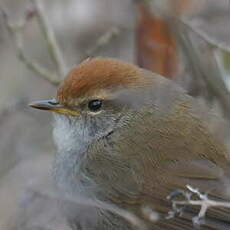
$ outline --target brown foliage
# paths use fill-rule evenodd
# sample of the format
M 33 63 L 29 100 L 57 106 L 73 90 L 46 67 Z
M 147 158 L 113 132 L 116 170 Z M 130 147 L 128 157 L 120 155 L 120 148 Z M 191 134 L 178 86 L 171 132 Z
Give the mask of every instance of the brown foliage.
M 175 39 L 169 25 L 167 21 L 160 17 L 153 15 L 150 11 L 147 5 L 143 4 L 139 4 L 138 7 L 139 16 L 138 23 L 136 29 L 136 39 L 137 59 L 137 63 L 139 66 L 160 74 L 169 78 L 173 78 L 178 68 L 178 60 L 177 49 Z

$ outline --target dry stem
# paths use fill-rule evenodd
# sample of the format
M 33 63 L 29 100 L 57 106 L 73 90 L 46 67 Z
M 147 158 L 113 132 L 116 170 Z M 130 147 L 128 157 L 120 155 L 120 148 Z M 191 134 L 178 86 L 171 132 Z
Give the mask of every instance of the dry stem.
M 49 52 L 58 69 L 58 73 L 53 73 L 49 71 L 38 63 L 34 61 L 30 58 L 26 56 L 24 52 L 24 48 L 23 31 L 27 24 L 27 23 L 31 18 L 26 13 L 19 23 L 15 23 L 13 24 L 9 22 L 9 14 L 4 8 L 0 8 L 4 21 L 6 27 L 13 40 L 15 46 L 16 52 L 17 57 L 27 66 L 27 68 L 36 73 L 43 78 L 47 80 L 52 84 L 55 85 L 59 84 L 61 80 L 66 72 L 66 68 L 62 56 L 61 58 L 61 53 L 56 41 L 54 34 L 51 28 L 48 23 L 48 21 L 45 16 L 41 2 L 38 0 L 33 0 L 34 12 L 33 16 L 36 16 L 49 48 Z
M 9 33 L 12 37 L 16 50 L 16 54 L 19 59 L 31 70 L 43 78 L 47 80 L 52 84 L 55 85 L 59 84 L 67 72 L 67 68 L 61 51 L 52 28 L 50 25 L 43 6 L 41 0 L 30 0 L 32 3 L 34 9 L 30 12 L 24 15 L 23 19 L 18 23 L 11 24 L 9 21 L 9 17 L 7 11 L 2 8 L 0 9 L 3 15 L 5 25 Z M 24 52 L 24 48 L 23 31 L 27 24 L 27 23 L 32 17 L 36 17 L 40 27 L 42 34 L 44 37 L 48 47 L 48 53 L 51 57 L 57 69 L 57 73 L 53 73 L 48 70 L 30 58 L 26 56 Z M 112 41 L 116 37 L 120 34 L 121 29 L 117 27 L 112 27 L 102 35 L 95 43 L 92 48 L 88 49 L 83 59 L 93 56 L 98 50 Z
M 197 216 L 193 217 L 192 221 L 195 227 L 199 227 L 205 219 L 205 216 L 208 209 L 212 207 L 221 207 L 230 208 L 230 202 L 224 202 L 211 200 L 209 199 L 207 194 L 203 194 L 197 189 L 196 189 L 189 185 L 185 187 L 189 190 L 187 191 L 179 190 L 175 191 L 166 198 L 172 201 L 172 209 L 168 214 L 167 219 L 170 219 L 183 214 L 184 207 L 189 205 L 194 206 L 200 206 L 200 210 Z M 181 195 L 185 198 L 185 200 L 176 200 L 174 199 Z M 197 196 L 199 200 L 193 200 L 192 198 L 193 194 Z
M 107 31 L 98 38 L 93 46 L 86 51 L 86 56 L 83 57 L 82 60 L 87 58 L 90 57 L 94 56 L 97 51 L 101 48 L 107 45 L 115 38 L 119 36 L 121 32 L 121 28 L 120 28 L 116 26 L 109 28 Z
M 40 27 L 45 38 L 48 46 L 48 51 L 52 58 L 57 68 L 58 72 L 58 73 L 61 78 L 65 76 L 67 72 L 67 68 L 61 51 L 56 39 L 55 35 L 48 21 L 48 19 L 44 10 L 44 8 L 41 2 L 41 0 L 31 0 L 31 1 L 35 7 L 37 13 L 37 17 Z

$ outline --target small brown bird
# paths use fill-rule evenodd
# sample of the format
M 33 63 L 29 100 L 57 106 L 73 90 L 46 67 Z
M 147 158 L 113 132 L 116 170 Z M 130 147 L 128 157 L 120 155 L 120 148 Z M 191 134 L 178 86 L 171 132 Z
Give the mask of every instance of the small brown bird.
M 228 198 L 229 188 L 229 155 L 222 143 L 212 133 L 207 126 L 211 119 L 211 115 L 206 115 L 205 109 L 173 82 L 158 75 L 132 65 L 114 59 L 104 58 L 92 58 L 73 68 L 59 88 L 55 99 L 35 102 L 30 105 L 38 109 L 53 111 L 55 120 L 54 127 L 54 138 L 58 151 L 53 169 L 55 180 L 65 191 L 71 197 L 83 197 L 90 200 L 102 201 L 133 213 L 144 221 L 149 229 L 164 230 L 190 230 L 194 228 L 190 218 L 197 214 L 197 209 L 191 207 L 185 210 L 183 215 L 169 220 L 165 218 L 171 209 L 171 203 L 166 198 L 169 194 L 177 189 L 183 189 L 188 184 L 205 192 L 209 192 L 211 198 L 220 199 Z M 208 211 L 205 222 L 200 229 L 224 230 L 230 228 L 230 210 L 216 207 Z M 97 226 L 93 229 L 117 229 L 124 230 L 133 229 L 132 225 L 115 214 L 97 209 Z M 155 223 L 151 223 L 141 210 L 146 206 L 152 208 L 160 214 L 159 220 Z M 76 225 L 81 229 L 88 229 L 81 226 L 76 217 Z

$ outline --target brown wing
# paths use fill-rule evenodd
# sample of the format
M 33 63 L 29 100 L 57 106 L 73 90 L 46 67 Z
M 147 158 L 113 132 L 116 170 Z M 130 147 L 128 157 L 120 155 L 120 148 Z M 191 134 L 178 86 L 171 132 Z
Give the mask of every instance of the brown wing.
M 194 229 L 191 219 L 198 215 L 201 206 L 191 206 L 187 205 L 184 210 L 183 215 L 169 220 L 163 219 L 172 209 L 171 202 L 165 198 L 172 192 L 180 189 L 186 191 L 186 185 L 190 185 L 194 188 L 199 188 L 200 191 L 209 193 L 209 198 L 218 201 L 230 201 L 229 196 L 225 193 L 229 185 L 228 186 L 223 170 L 213 163 L 207 160 L 190 161 L 186 162 L 182 160 L 177 162 L 171 163 L 164 167 L 164 169 L 156 170 L 155 173 L 159 175 L 157 179 L 159 183 L 149 184 L 146 187 L 145 193 L 142 197 L 143 199 L 143 203 L 152 207 L 157 211 L 162 214 L 162 218 L 156 225 L 161 229 Z M 221 230 L 230 229 L 230 209 L 220 208 L 215 207 L 208 209 L 204 223 L 200 229 L 216 229 Z M 193 199 L 197 199 L 197 197 L 193 195 Z M 180 199 L 186 199 L 180 196 Z M 153 230 L 155 228 L 153 223 Z
M 201 192 L 210 192 L 212 199 L 223 199 L 228 186 L 227 182 L 228 178 L 229 162 L 226 156 L 226 151 L 224 147 L 209 130 L 207 126 L 208 119 L 204 120 L 203 108 L 197 106 L 193 99 L 185 94 L 183 91 L 169 81 L 156 77 L 157 84 L 151 90 L 139 93 L 135 93 L 135 98 L 130 95 L 126 95 L 119 100 L 126 100 L 125 104 L 134 105 L 133 111 L 129 116 L 118 133 L 116 129 L 110 137 L 110 142 L 96 143 L 94 146 L 94 156 L 91 156 L 90 168 L 91 172 L 100 188 L 99 193 L 103 193 L 103 196 L 120 206 L 138 214 L 139 216 L 143 215 L 140 210 L 143 205 L 149 205 L 153 207 L 160 213 L 166 215 L 171 208 L 171 204 L 166 198 L 169 194 L 177 189 L 184 189 L 188 183 L 195 188 L 199 188 Z M 150 225 L 152 229 L 167 230 L 194 229 L 191 218 L 197 215 L 197 209 L 190 207 L 183 216 L 171 220 L 167 220 L 163 218 L 155 224 Z M 230 212 L 226 209 L 213 208 L 209 210 L 206 220 L 206 224 L 203 229 L 221 230 L 230 229 Z M 94 167 L 97 171 L 93 172 Z
M 153 96 L 152 107 L 145 107 L 140 111 L 129 125 L 127 131 L 120 137 L 123 140 L 119 150 L 122 154 L 126 153 L 127 161 L 131 161 L 132 168 L 135 168 L 134 179 L 139 186 L 139 192 L 144 194 L 135 199 L 142 205 L 150 203 L 161 213 L 166 214 L 171 208 L 171 204 L 166 198 L 171 192 L 177 189 L 184 189 L 187 184 L 200 189 L 201 192 L 210 192 L 210 198 L 222 200 L 223 199 L 228 199 L 227 192 L 229 188 L 228 180 L 229 170 L 229 162 L 226 156 L 226 150 L 224 146 L 208 128 L 208 123 L 211 115 L 203 113 L 204 109 L 198 106 L 193 99 L 176 88 L 169 82 L 164 82 L 162 85 L 158 84 L 158 88 L 154 88 L 155 95 Z M 226 209 L 214 208 L 209 210 L 204 229 L 230 229 L 230 211 Z M 191 218 L 198 214 L 197 209 L 190 207 L 184 216 L 169 221 L 164 219 L 158 223 L 159 229 L 193 229 Z M 130 129 L 135 132 L 129 132 Z

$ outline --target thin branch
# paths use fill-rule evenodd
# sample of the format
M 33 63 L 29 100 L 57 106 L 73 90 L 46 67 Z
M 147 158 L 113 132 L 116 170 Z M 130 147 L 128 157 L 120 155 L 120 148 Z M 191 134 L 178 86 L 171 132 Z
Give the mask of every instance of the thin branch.
M 31 0 L 35 8 L 37 13 L 37 17 L 40 27 L 45 38 L 47 43 L 49 52 L 58 70 L 58 73 L 61 79 L 65 76 L 67 72 L 67 68 L 63 58 L 62 53 L 60 49 L 53 31 L 51 26 L 50 25 L 42 4 L 41 0 Z
M 203 37 L 182 21 L 178 21 L 177 27 L 179 31 L 175 31 L 178 41 L 178 43 L 181 47 L 186 57 L 187 65 L 191 68 L 193 76 L 197 78 L 197 82 L 198 80 L 203 79 L 209 91 L 213 95 L 217 97 L 221 104 L 224 112 L 229 115 L 230 113 L 230 102 L 229 104 L 230 97 L 230 93 L 222 79 L 222 75 L 217 62 L 215 55 L 211 46 Z M 195 39 L 200 39 L 203 43 L 203 51 L 198 43 L 193 42 L 191 35 L 193 35 Z M 191 34 L 188 32 L 192 32 Z
M 52 84 L 55 85 L 59 84 L 67 72 L 67 68 L 63 58 L 62 53 L 58 45 L 55 35 L 51 26 L 50 25 L 42 4 L 41 0 L 30 0 L 32 3 L 34 9 L 27 12 L 21 22 L 13 24 L 9 23 L 9 17 L 5 9 L 0 9 L 4 17 L 4 21 L 9 34 L 13 37 L 13 41 L 15 45 L 17 57 L 31 70 L 43 78 L 47 80 Z M 48 48 L 48 52 L 52 59 L 55 65 L 57 70 L 57 74 L 49 71 L 38 63 L 32 60 L 25 55 L 24 50 L 23 31 L 29 20 L 36 15 L 42 34 L 46 41 Z M 121 29 L 117 27 L 112 27 L 97 40 L 94 46 L 87 51 L 83 59 L 93 56 L 99 49 L 106 45 L 110 42 L 116 37 L 120 34 Z
M 197 34 L 210 44 L 220 49 L 221 50 L 226 52 L 230 52 L 230 46 L 224 43 L 225 42 L 218 41 L 214 38 L 212 36 L 208 36 L 203 30 L 198 27 L 196 27 L 188 20 L 183 20 L 183 23 L 190 28 L 190 30 L 194 31 Z
M 94 56 L 97 51 L 103 47 L 109 44 L 111 41 L 119 36 L 121 32 L 121 28 L 120 28 L 116 26 L 109 28 L 109 30 L 108 30 L 98 38 L 94 45 L 86 51 L 86 56 L 83 57 L 82 60 L 87 58 L 90 57 Z
M 184 210 L 185 206 L 189 205 L 194 206 L 200 206 L 200 209 L 198 215 L 194 217 L 193 218 L 192 220 L 195 227 L 199 227 L 205 219 L 206 214 L 208 209 L 212 207 L 221 207 L 230 208 L 230 202 L 224 202 L 211 200 L 209 199 L 207 194 L 203 194 L 197 189 L 196 189 L 189 185 L 185 186 L 187 187 L 188 191 L 178 190 L 171 193 L 167 198 L 167 199 L 172 201 L 172 209 L 168 214 L 167 219 L 170 219 L 176 217 L 174 216 L 182 215 Z M 176 200 L 174 199 L 181 195 L 185 198 L 185 200 Z M 199 200 L 195 199 L 194 201 L 192 198 L 193 195 L 196 195 Z
M 1 13 L 2 13 L 5 25 L 10 35 L 12 36 L 13 40 L 16 50 L 16 54 L 20 61 L 21 60 L 27 67 L 27 68 L 38 74 L 42 77 L 47 80 L 51 83 L 55 85 L 59 84 L 59 80 L 57 75 L 53 73 L 51 73 L 46 69 L 26 56 L 24 52 L 24 47 L 22 35 L 23 30 L 28 22 L 28 18 L 24 17 L 19 23 L 12 24 L 9 22 L 9 18 L 8 14 L 6 10 L 2 8 L 0 8 Z

